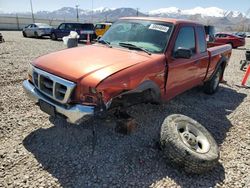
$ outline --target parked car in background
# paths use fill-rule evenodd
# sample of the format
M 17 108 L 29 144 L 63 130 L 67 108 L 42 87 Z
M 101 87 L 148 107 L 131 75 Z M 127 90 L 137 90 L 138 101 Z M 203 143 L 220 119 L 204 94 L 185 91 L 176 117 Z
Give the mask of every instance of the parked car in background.
M 24 37 L 34 37 L 39 38 L 45 36 L 50 36 L 52 28 L 53 27 L 45 23 L 33 23 L 35 24 L 30 24 L 25 27 L 22 32 Z
M 97 23 L 95 26 L 95 32 L 97 36 L 98 37 L 103 36 L 106 31 L 111 27 L 112 23 Z
M 243 38 L 239 36 L 227 33 L 224 33 L 220 32 L 222 33 L 217 33 L 215 36 L 215 41 L 216 43 L 229 44 L 233 47 L 231 48 L 237 48 L 241 46 L 244 46 L 245 44 L 245 38 Z
M 246 33 L 244 32 L 238 32 L 234 33 L 234 34 L 243 38 L 246 38 Z
M 57 29 L 53 29 L 51 33 L 51 38 L 52 40 L 56 40 L 60 38 L 64 38 L 62 37 L 67 36 L 70 34 L 70 31 L 75 31 L 77 32 L 79 36 L 79 40 L 86 40 L 87 38 L 87 33 L 91 34 L 90 35 L 90 39 L 92 40 L 96 38 L 96 35 L 94 31 L 94 24 L 90 23 L 61 23 L 58 27 Z
M 246 38 L 250 38 L 250 32 L 246 32 Z

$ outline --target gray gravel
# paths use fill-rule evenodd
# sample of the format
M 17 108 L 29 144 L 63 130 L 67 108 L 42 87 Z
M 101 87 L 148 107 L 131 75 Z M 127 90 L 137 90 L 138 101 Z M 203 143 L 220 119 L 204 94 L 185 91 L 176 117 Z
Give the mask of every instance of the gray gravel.
M 62 42 L 57 42 L 46 39 L 37 39 L 23 38 L 20 32 L 2 32 L 6 42 L 0 45 L 0 89 L 1 93 L 0 100 L 0 187 L 159 187 L 250 187 L 250 107 L 250 90 L 239 88 L 235 85 L 240 83 L 243 73 L 239 69 L 239 61 L 244 58 L 244 48 L 233 50 L 232 58 L 226 72 L 225 79 L 228 85 L 221 85 L 219 92 L 212 96 L 205 95 L 200 88 L 195 88 L 177 97 L 173 100 L 160 106 L 147 104 L 143 104 L 132 107 L 129 112 L 138 121 L 138 126 L 135 132 L 129 136 L 122 135 L 114 132 L 114 119 L 98 120 L 91 120 L 81 125 L 70 125 L 60 120 L 53 120 L 43 113 L 27 99 L 22 89 L 21 83 L 26 77 L 27 64 L 38 56 L 65 48 Z M 161 124 L 166 116 L 173 113 L 179 113 L 190 116 L 201 123 L 212 133 L 220 147 L 221 153 L 220 165 L 211 172 L 201 175 L 190 175 L 177 168 L 167 161 L 157 146 Z M 95 151 L 92 156 L 92 124 L 96 125 L 98 139 Z M 250 40 L 248 39 L 248 47 L 250 47 Z

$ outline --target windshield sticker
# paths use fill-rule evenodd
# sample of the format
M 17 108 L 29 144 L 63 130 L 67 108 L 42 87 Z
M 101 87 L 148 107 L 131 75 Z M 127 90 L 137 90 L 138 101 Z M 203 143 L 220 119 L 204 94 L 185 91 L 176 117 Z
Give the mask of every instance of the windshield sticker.
M 164 33 L 168 32 L 169 28 L 169 27 L 161 25 L 153 24 L 151 24 L 149 28 L 149 29 L 154 30 L 161 31 L 162 32 L 166 32 Z

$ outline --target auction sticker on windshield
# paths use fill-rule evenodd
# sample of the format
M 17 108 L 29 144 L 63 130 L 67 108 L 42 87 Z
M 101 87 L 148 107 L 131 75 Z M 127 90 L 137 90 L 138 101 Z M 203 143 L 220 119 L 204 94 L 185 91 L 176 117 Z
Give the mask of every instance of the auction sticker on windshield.
M 151 24 L 149 28 L 149 29 L 154 30 L 161 31 L 162 32 L 166 32 L 164 33 L 168 32 L 169 28 L 169 27 L 162 25 L 155 24 Z

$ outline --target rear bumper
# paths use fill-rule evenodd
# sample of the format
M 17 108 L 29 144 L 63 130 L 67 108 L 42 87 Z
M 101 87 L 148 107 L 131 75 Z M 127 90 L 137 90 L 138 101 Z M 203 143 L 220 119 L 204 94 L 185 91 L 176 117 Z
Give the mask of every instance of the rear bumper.
M 95 107 L 93 106 L 78 105 L 74 105 L 67 107 L 58 103 L 53 101 L 47 97 L 45 96 L 35 88 L 33 84 L 32 84 L 27 80 L 26 79 L 23 83 L 23 87 L 28 97 L 34 101 L 36 103 L 38 103 L 40 99 L 41 100 L 42 100 L 53 106 L 55 109 L 56 113 L 60 114 L 66 117 L 68 122 L 75 124 L 77 124 L 81 122 L 84 118 L 94 115 L 94 111 Z

